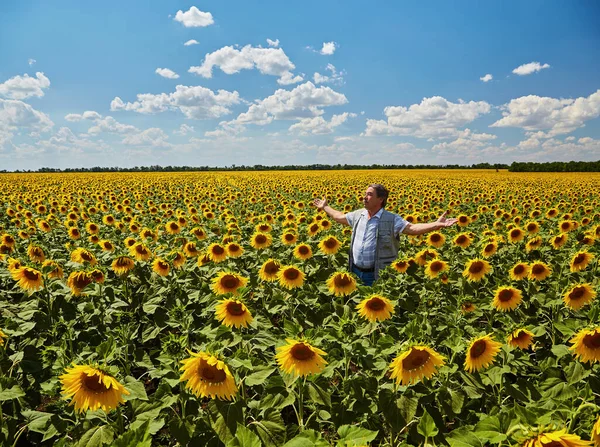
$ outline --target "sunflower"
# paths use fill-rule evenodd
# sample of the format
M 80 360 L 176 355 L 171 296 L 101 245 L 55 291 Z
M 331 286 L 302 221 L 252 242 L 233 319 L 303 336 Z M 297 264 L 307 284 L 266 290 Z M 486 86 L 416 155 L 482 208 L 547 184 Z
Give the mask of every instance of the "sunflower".
M 578 272 L 584 270 L 588 265 L 590 261 L 594 258 L 594 254 L 586 251 L 581 251 L 576 253 L 571 260 L 570 265 L 570 272 Z
M 150 250 L 143 243 L 137 243 L 132 246 L 129 250 L 131 256 L 135 257 L 136 260 L 141 261 L 146 261 L 151 258 L 152 254 Z
M 183 246 L 183 251 L 187 257 L 197 257 L 200 253 L 200 251 L 197 246 L 195 242 L 186 242 Z M 224 251 L 223 247 L 220 248 Z
M 181 227 L 178 222 L 174 221 L 169 221 L 165 226 L 165 230 L 168 234 L 173 235 L 179 234 L 181 231 Z
M 448 270 L 448 264 L 444 261 L 435 259 L 430 261 L 426 264 L 425 271 L 426 276 L 432 279 L 438 276 L 440 273 Z
M 68 229 L 68 234 L 71 239 L 76 240 L 80 239 L 81 235 L 81 234 L 78 228 L 76 227 L 72 227 Z
M 45 261 L 45 256 L 44 252 L 42 248 L 36 245 L 29 245 L 27 252 L 29 257 L 32 262 L 36 262 L 40 263 Z
M 333 255 L 337 253 L 341 246 L 341 242 L 334 236 L 329 236 L 324 238 L 319 242 L 318 246 L 321 252 L 327 255 Z
M 171 252 L 170 256 L 173 256 L 172 263 L 174 268 L 178 269 L 182 267 L 185 263 L 186 259 L 185 255 L 180 251 L 175 251 Z
M 290 374 L 295 377 L 302 376 L 302 377 L 321 372 L 327 363 L 322 357 L 326 355 L 325 352 L 311 345 L 305 341 L 299 341 L 292 339 L 286 339 L 286 345 L 277 348 L 276 360 L 281 368 L 285 373 Z
M 560 235 L 554 236 L 549 240 L 551 244 L 554 249 L 558 249 L 564 245 L 567 241 L 569 236 L 565 233 L 561 233 Z
M 91 271 L 90 270 L 89 274 L 95 283 L 99 283 L 100 284 L 104 283 L 105 279 L 105 276 L 103 271 L 99 269 L 95 269 Z
M 293 252 L 293 256 L 297 259 L 302 260 L 306 260 L 311 258 L 313 254 L 311 248 L 308 244 L 302 243 L 303 244 L 299 244 L 294 248 Z
M 600 326 L 593 329 L 584 329 L 578 332 L 570 341 L 574 345 L 568 349 L 575 351 L 575 355 L 583 362 L 600 362 Z
M 255 226 L 255 231 L 259 233 L 270 233 L 272 230 L 272 226 L 267 223 L 260 223 Z
M 457 222 L 460 227 L 464 227 L 467 226 L 470 222 L 470 220 L 469 216 L 462 214 L 458 216 L 458 222 Z
M 542 245 L 543 241 L 541 237 L 539 235 L 528 240 L 526 244 L 525 248 L 528 253 L 539 248 Z
M 396 380 L 397 384 L 407 385 L 411 383 L 416 383 L 425 378 L 429 379 L 436 373 L 437 368 L 445 364 L 445 358 L 432 349 L 426 346 L 413 346 L 399 355 L 391 362 L 389 367 L 392 371 L 391 378 Z
M 210 256 L 207 254 L 209 253 L 202 253 L 198 256 L 197 260 L 197 264 L 200 268 L 201 267 L 210 263 L 211 261 Z
M 574 286 L 568 290 L 563 297 L 565 304 L 572 309 L 577 310 L 589 303 L 596 297 L 596 292 L 593 288 L 589 283 L 584 283 Z
M 529 279 L 531 280 L 535 280 L 539 281 L 543 280 L 549 276 L 552 272 L 551 268 L 548 265 L 541 261 L 536 261 L 530 264 Z
M 513 266 L 509 271 L 509 275 L 512 280 L 521 280 L 527 278 L 530 272 L 530 268 L 528 264 L 523 262 L 519 262 Z
M 398 260 L 394 261 L 391 265 L 393 269 L 400 273 L 405 273 L 408 269 L 410 266 L 410 260 L 406 259 L 402 259 L 404 260 Z
M 271 258 L 264 262 L 259 272 L 259 276 L 261 280 L 269 282 L 273 282 L 277 280 L 278 276 L 277 274 L 280 268 L 280 263 L 276 260 Z
M 288 231 L 281 236 L 281 240 L 283 244 L 287 245 L 291 245 L 295 244 L 297 240 L 297 236 L 293 233 Z
M 383 321 L 389 319 L 394 312 L 394 308 L 390 300 L 380 295 L 371 295 L 360 302 L 356 307 L 360 316 L 372 322 Z
M 464 301 L 461 305 L 461 312 L 464 313 L 469 313 L 475 311 L 477 307 L 470 301 Z
M 480 281 L 485 275 L 491 271 L 491 266 L 487 261 L 480 259 L 474 259 L 468 261 L 466 266 L 462 274 L 469 282 L 473 282 Z
M 453 243 L 458 246 L 462 248 L 467 248 L 472 242 L 472 240 L 468 233 L 460 233 L 453 239 Z
M 110 240 L 102 240 L 98 242 L 98 244 L 104 252 L 110 252 L 114 251 L 114 246 Z
M 114 272 L 118 275 L 124 274 L 132 270 L 135 265 L 134 260 L 129 257 L 125 256 L 120 256 L 113 261 L 111 267 Z
M 9 338 L 8 337 L 0 328 L 0 346 L 3 346 L 5 342 L 5 339 Z
M 229 242 L 226 247 L 227 255 L 233 258 L 235 258 L 239 257 L 243 254 L 244 250 L 242 246 L 237 243 L 233 242 Z
M 566 429 L 552 432 L 545 432 L 538 434 L 538 435 L 527 440 L 523 443 L 523 447 L 586 447 L 592 445 L 592 441 L 587 441 L 583 440 L 577 435 L 567 433 Z
M 540 229 L 540 225 L 536 222 L 534 221 L 530 221 L 525 225 L 525 229 L 530 235 L 538 233 Z
M 22 267 L 18 269 L 11 272 L 13 279 L 18 282 L 19 287 L 24 290 L 29 291 L 36 291 L 43 288 L 44 284 L 42 274 L 41 272 L 35 269 L 28 267 Z
M 280 285 L 285 288 L 290 289 L 301 287 L 303 285 L 305 274 L 300 270 L 296 267 L 292 265 L 286 266 L 281 266 L 277 274 L 277 277 Z
M 56 262 L 52 260 L 46 260 L 42 265 L 42 270 L 47 273 L 48 278 L 55 278 L 60 279 L 64 277 L 64 272 L 61 266 Z
M 14 237 L 12 235 L 8 234 L 3 234 L 1 238 L 1 244 L 11 248 L 15 246 L 16 241 Z
M 86 231 L 90 234 L 98 234 L 100 229 L 98 225 L 93 222 L 89 222 L 85 224 Z
M 600 447 L 600 415 L 597 420 L 592 429 L 592 431 L 590 437 L 596 447 Z
M 79 296 L 84 289 L 93 282 L 92 276 L 88 273 L 84 271 L 73 271 L 69 276 L 67 280 L 67 284 L 71 291 L 74 296 Z
M 466 371 L 471 372 L 478 371 L 488 366 L 493 362 L 495 357 L 500 350 L 502 344 L 493 340 L 490 334 L 477 338 L 472 341 L 467 349 L 464 367 Z
M 102 370 L 90 365 L 79 365 L 73 364 L 73 368 L 65 368 L 65 373 L 59 377 L 62 385 L 62 394 L 65 399 L 72 398 L 71 405 L 75 405 L 75 410 L 82 413 L 88 410 L 93 410 L 101 409 L 106 412 L 108 412 L 118 407 L 118 405 L 124 403 L 123 394 L 128 395 L 131 393 L 112 376 Z
M 215 310 L 215 318 L 223 323 L 223 325 L 230 327 L 234 327 L 238 328 L 242 326 L 246 328 L 248 324 L 252 322 L 253 318 L 251 314 L 243 302 L 233 299 L 226 299 L 221 301 L 220 300 Z
M 219 263 L 227 259 L 227 252 L 226 248 L 221 245 L 217 243 L 211 243 L 207 248 L 207 254 L 210 260 L 216 263 Z
M 511 347 L 515 347 L 524 350 L 528 348 L 533 342 L 534 334 L 526 329 L 520 328 L 512 332 L 507 338 L 507 342 Z
M 509 231 L 507 236 L 508 240 L 512 243 L 517 243 L 524 239 L 525 233 L 521 228 L 517 227 L 510 230 Z
M 498 248 L 498 244 L 497 241 L 493 240 L 485 244 L 482 249 L 481 254 L 484 257 L 490 257 L 496 253 Z
M 83 248 L 76 248 L 71 254 L 71 261 L 79 264 L 83 264 L 88 263 L 92 266 L 96 265 L 97 260 L 94 254 L 87 250 Z
M 310 237 L 314 236 L 322 230 L 322 227 L 318 224 L 320 223 L 313 223 L 307 228 L 307 232 Z
M 170 267 L 169 263 L 164 260 L 160 258 L 157 258 L 153 261 L 152 266 L 152 270 L 159 275 L 164 277 L 168 275 L 170 271 Z
M 212 281 L 212 289 L 216 295 L 221 295 L 229 293 L 238 294 L 238 289 L 245 286 L 248 281 L 248 279 L 237 274 L 232 272 L 226 271 L 221 271 Z
M 206 239 L 207 235 L 205 230 L 201 227 L 196 227 L 192 229 L 191 232 L 198 240 L 202 240 Z
M 331 275 L 327 281 L 327 285 L 330 292 L 336 296 L 345 296 L 351 294 L 355 290 L 357 285 L 355 280 L 352 275 L 347 272 L 336 272 Z
M 256 249 L 262 249 L 266 248 L 270 246 L 272 242 L 272 238 L 270 234 L 262 233 L 255 233 L 251 238 L 250 242 L 252 247 Z
M 561 233 L 566 233 L 574 229 L 573 223 L 569 220 L 565 220 L 558 222 L 558 228 Z
M 225 363 L 209 353 L 205 352 L 194 353 L 190 351 L 191 357 L 182 361 L 183 365 L 180 370 L 184 371 L 179 380 L 180 382 L 187 381 L 186 388 L 198 397 L 207 397 L 228 400 L 232 400 L 237 393 L 237 388 L 235 380 L 228 367 Z
M 516 309 L 522 300 L 522 295 L 521 291 L 515 288 L 511 287 L 499 287 L 496 291 L 493 301 L 493 305 L 497 310 L 505 312 L 510 311 Z
M 434 231 L 429 233 L 426 240 L 427 244 L 436 248 L 438 248 L 444 245 L 446 239 L 444 235 L 438 231 Z
M 424 267 L 429 260 L 438 258 L 438 252 L 434 249 L 425 249 L 420 251 L 415 254 L 414 259 L 417 264 Z

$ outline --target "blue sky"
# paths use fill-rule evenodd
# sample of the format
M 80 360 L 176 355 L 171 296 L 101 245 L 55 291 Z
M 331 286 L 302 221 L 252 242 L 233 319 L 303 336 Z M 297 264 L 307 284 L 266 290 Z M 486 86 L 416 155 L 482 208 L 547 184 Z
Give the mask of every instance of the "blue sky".
M 217 166 L 333 163 L 433 164 L 600 159 L 600 6 L 595 2 L 498 1 L 378 2 L 331 1 L 307 2 L 128 2 L 23 1 L 7 0 L 0 3 L 0 169 L 24 169 L 104 166 L 175 165 Z

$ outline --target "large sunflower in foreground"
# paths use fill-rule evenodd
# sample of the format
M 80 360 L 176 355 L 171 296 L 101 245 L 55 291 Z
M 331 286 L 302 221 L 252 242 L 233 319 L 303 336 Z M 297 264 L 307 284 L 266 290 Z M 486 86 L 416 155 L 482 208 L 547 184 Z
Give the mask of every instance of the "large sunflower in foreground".
M 559 235 L 553 236 L 550 240 L 551 245 L 554 249 L 558 249 L 564 245 L 567 242 L 568 236 L 566 233 L 560 233 Z
M 218 273 L 217 277 L 212 280 L 212 285 L 211 287 L 215 294 L 220 295 L 230 293 L 237 294 L 239 288 L 244 287 L 248 281 L 248 279 L 242 276 L 232 272 L 227 271 L 223 271 Z
M 513 347 L 517 347 L 523 350 L 527 349 L 533 342 L 534 334 L 526 329 L 520 328 L 512 332 L 507 338 L 507 342 L 509 346 Z
M 114 272 L 118 275 L 122 275 L 130 271 L 134 268 L 135 264 L 134 260 L 126 256 L 120 256 L 115 259 L 112 263 L 111 267 Z
M 67 280 L 67 285 L 71 290 L 73 295 L 77 296 L 81 295 L 82 291 L 89 285 L 94 281 L 93 277 L 88 273 L 84 271 L 73 271 L 69 276 Z
M 394 308 L 390 300 L 380 295 L 371 295 L 360 302 L 356 307 L 360 316 L 363 317 L 372 322 L 383 321 L 389 319 L 394 312 Z
M 71 405 L 75 405 L 75 410 L 80 412 L 93 411 L 99 409 L 108 412 L 116 408 L 119 404 L 124 403 L 123 394 L 130 395 L 129 391 L 113 377 L 105 372 L 99 369 L 89 365 L 75 365 L 71 368 L 66 368 L 65 373 L 59 377 L 62 385 L 62 393 L 65 398 L 72 398 Z
M 36 291 L 42 288 L 44 284 L 42 274 L 41 272 L 35 269 L 28 267 L 22 267 L 10 273 L 14 280 L 18 282 L 19 287 L 24 290 L 29 291 Z
M 239 257 L 243 254 L 244 250 L 242 246 L 239 244 L 235 242 L 229 242 L 226 247 L 227 255 L 233 258 L 235 258 Z
M 341 246 L 341 242 L 334 236 L 329 236 L 324 238 L 319 242 L 318 246 L 321 252 L 328 255 L 333 255 L 337 253 Z
M 426 243 L 431 246 L 438 248 L 442 247 L 444 244 L 446 239 L 444 235 L 441 233 L 437 231 L 433 231 L 428 234 L 426 239 Z
M 271 258 L 263 263 L 259 272 L 259 276 L 261 280 L 269 282 L 273 282 L 277 280 L 278 277 L 277 274 L 280 268 L 280 263 L 276 260 Z
M 170 266 L 168 262 L 167 262 L 161 258 L 158 257 L 153 261 L 152 266 L 152 270 L 159 275 L 164 277 L 168 275 L 170 271 Z
M 448 270 L 448 264 L 444 261 L 436 259 L 427 262 L 425 269 L 425 275 L 432 279 L 438 276 L 440 273 Z
M 534 280 L 540 281 L 546 279 L 552 272 L 551 268 L 545 263 L 541 261 L 536 261 L 530 264 L 529 279 Z
M 552 432 L 544 432 L 534 437 L 529 439 L 522 444 L 523 447 L 586 447 L 592 445 L 592 441 L 583 440 L 577 435 L 567 433 L 566 429 Z
M 395 270 L 400 273 L 405 273 L 411 265 L 411 260 L 414 264 L 414 261 L 411 259 L 399 259 L 401 260 L 396 260 L 392 262 L 391 267 Z
M 468 233 L 460 233 L 453 239 L 453 243 L 458 246 L 462 248 L 466 248 L 472 243 L 472 239 Z
M 490 334 L 477 338 L 472 341 L 467 349 L 464 367 L 466 371 L 471 372 L 478 371 L 488 366 L 493 362 L 495 357 L 500 350 L 502 344 L 493 340 Z
M 432 349 L 426 346 L 413 346 L 402 353 L 393 360 L 389 367 L 392 371 L 391 378 L 396 380 L 397 384 L 407 385 L 411 383 L 415 383 L 420 381 L 424 378 L 431 378 L 437 372 L 437 368 L 445 364 L 444 357 Z
M 587 267 L 590 262 L 594 257 L 594 254 L 586 251 L 581 251 L 576 253 L 571 260 L 570 265 L 570 272 L 578 272 L 583 270 Z
M 270 246 L 272 242 L 272 238 L 270 234 L 266 233 L 255 233 L 251 238 L 250 243 L 253 248 L 258 249 L 262 249 L 266 248 Z
M 79 264 L 83 264 L 88 263 L 92 266 L 96 265 L 97 261 L 95 255 L 91 252 L 85 249 L 80 247 L 71 252 L 71 261 Z
M 308 244 L 302 243 L 296 246 L 293 251 L 293 256 L 297 259 L 301 260 L 305 260 L 310 259 L 313 255 L 312 249 L 311 248 Z
M 586 304 L 590 303 L 596 296 L 596 292 L 592 286 L 588 283 L 582 283 L 574 286 L 564 294 L 563 299 L 566 305 L 574 310 L 578 310 Z
M 522 300 L 522 295 L 521 291 L 515 288 L 511 287 L 499 287 L 496 291 L 493 301 L 493 305 L 497 310 L 505 312 L 510 311 L 516 309 Z
M 491 267 L 489 263 L 485 260 L 479 259 L 473 259 L 468 261 L 462 275 L 467 278 L 468 282 L 473 282 L 480 281 L 485 275 L 491 271 Z
M 327 285 L 329 289 L 330 293 L 332 293 L 336 296 L 345 296 L 351 294 L 356 288 L 356 281 L 350 273 L 346 272 L 336 272 L 331 275 L 327 281 Z
M 530 270 L 530 268 L 528 264 L 524 262 L 519 262 L 513 266 L 509 271 L 509 275 L 511 279 L 516 281 L 518 280 L 522 280 L 528 277 Z
M 246 327 L 252 322 L 253 318 L 251 314 L 243 302 L 233 299 L 226 299 L 221 301 L 220 301 L 215 310 L 215 318 L 223 323 L 223 325 L 230 327 Z
M 64 272 L 61 266 L 55 261 L 47 259 L 42 265 L 42 270 L 47 273 L 48 278 L 55 278 L 60 279 L 64 277 Z
M 212 243 L 207 247 L 206 252 L 210 260 L 216 263 L 219 263 L 227 259 L 228 254 L 226 248 L 221 245 L 217 243 Z
M 146 261 L 151 258 L 152 254 L 148 247 L 141 243 L 136 243 L 129 249 L 130 255 L 135 257 L 136 260 L 141 261 Z
M 301 270 L 296 267 L 291 265 L 280 267 L 277 275 L 280 285 L 288 289 L 291 289 L 299 287 L 303 285 L 305 274 Z
M 327 363 L 322 357 L 326 355 L 326 353 L 304 341 L 299 341 L 292 339 L 286 339 L 287 344 L 277 348 L 276 360 L 281 368 L 285 373 L 290 374 L 295 377 L 302 376 L 306 376 L 310 374 L 320 373 Z
M 569 341 L 574 344 L 569 349 L 575 353 L 576 357 L 578 357 L 580 361 L 593 363 L 600 362 L 600 326 L 593 329 L 584 329 L 580 331 L 573 337 Z
M 420 251 L 415 254 L 414 259 L 417 264 L 421 266 L 425 266 L 428 261 L 438 258 L 439 256 L 438 252 L 434 249 L 425 249 Z
M 36 245 L 31 244 L 33 245 L 28 246 L 27 253 L 31 261 L 40 263 L 44 261 L 45 259 L 45 254 L 42 248 Z
M 228 367 L 225 363 L 209 353 L 203 352 L 196 353 L 190 352 L 192 356 L 182 361 L 183 365 L 180 370 L 184 371 L 180 378 L 180 382 L 187 381 L 185 386 L 198 397 L 207 397 L 228 400 L 232 400 L 237 393 L 237 388 L 235 380 Z

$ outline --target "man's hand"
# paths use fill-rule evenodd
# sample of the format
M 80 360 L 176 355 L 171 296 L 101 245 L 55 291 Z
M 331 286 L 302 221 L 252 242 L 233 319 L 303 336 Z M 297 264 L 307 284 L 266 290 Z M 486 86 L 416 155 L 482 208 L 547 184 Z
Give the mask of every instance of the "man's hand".
M 435 221 L 443 227 L 448 227 L 456 223 L 459 220 L 456 218 L 446 218 L 447 212 L 446 210 L 439 218 Z
M 324 208 L 327 204 L 327 200 L 324 198 L 320 199 L 316 198 L 315 200 L 314 198 L 313 205 L 316 207 L 320 210 L 323 210 Z

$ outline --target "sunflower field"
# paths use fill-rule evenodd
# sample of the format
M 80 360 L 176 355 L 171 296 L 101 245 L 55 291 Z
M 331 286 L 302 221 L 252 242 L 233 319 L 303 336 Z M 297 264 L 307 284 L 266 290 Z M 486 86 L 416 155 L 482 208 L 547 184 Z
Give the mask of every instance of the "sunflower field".
M 0 185 L 0 446 L 189 446 L 266 447 L 448 445 L 452 447 L 524 445 L 534 447 L 600 446 L 600 305 L 599 300 L 600 174 L 513 173 L 490 171 L 381 171 L 357 171 L 47 174 L 1 174 Z M 346 269 L 352 228 L 334 222 L 312 205 L 315 198 L 326 197 L 332 207 L 346 213 L 360 208 L 368 184 L 383 183 L 391 192 L 386 208 L 412 223 L 433 222 L 446 210 L 459 221 L 453 226 L 416 237 L 400 234 L 400 256 L 371 287 L 364 286 Z

